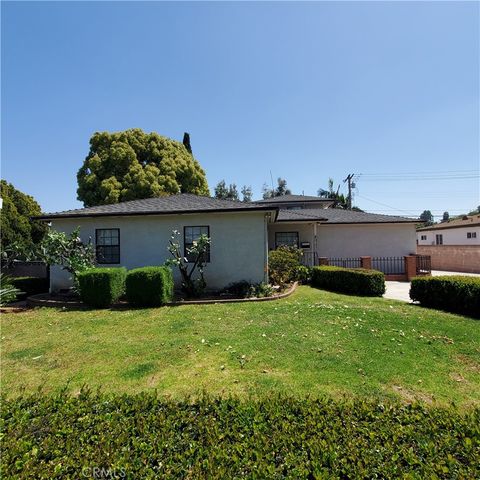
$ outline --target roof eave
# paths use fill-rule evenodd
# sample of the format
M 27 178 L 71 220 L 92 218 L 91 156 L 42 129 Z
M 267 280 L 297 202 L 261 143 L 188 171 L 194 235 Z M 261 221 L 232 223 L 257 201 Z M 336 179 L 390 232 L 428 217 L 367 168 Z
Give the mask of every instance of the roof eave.
M 417 231 L 437 231 L 441 230 L 459 228 L 480 227 L 480 223 L 469 223 L 471 224 L 455 225 L 449 225 L 433 227 L 423 227 L 418 229 Z
M 177 215 L 203 213 L 232 213 L 239 212 L 243 213 L 248 212 L 275 212 L 276 216 L 275 221 L 278 216 L 278 207 L 264 206 L 266 207 L 244 208 L 233 208 L 211 209 L 178 210 L 168 211 L 135 212 L 103 212 L 87 214 L 49 214 L 32 217 L 30 218 L 33 220 L 45 221 L 57 219 L 81 218 L 104 217 L 129 217 L 136 216 L 169 215 Z
M 305 218 L 307 219 L 292 219 L 278 220 L 278 222 L 293 223 L 306 223 L 304 222 L 310 223 L 315 222 L 327 225 L 329 224 L 342 225 L 348 225 L 369 224 L 416 224 L 419 222 L 414 220 L 410 221 L 407 220 L 403 221 L 363 221 L 347 222 L 329 221 L 326 219 L 311 219 Z

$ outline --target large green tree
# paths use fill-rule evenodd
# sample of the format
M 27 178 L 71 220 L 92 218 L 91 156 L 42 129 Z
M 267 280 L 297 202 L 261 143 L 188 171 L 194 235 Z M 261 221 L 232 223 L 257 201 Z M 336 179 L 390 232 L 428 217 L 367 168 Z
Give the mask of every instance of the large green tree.
M 1 242 L 2 250 L 10 249 L 14 244 L 29 250 L 42 239 L 48 227 L 42 222 L 32 221 L 30 217 L 40 215 L 41 213 L 41 208 L 34 198 L 18 190 L 11 184 L 4 180 L 0 180 L 0 196 L 3 200 L 1 212 Z
M 90 151 L 77 175 L 78 183 L 77 195 L 86 207 L 123 201 L 147 198 L 179 193 L 192 193 L 202 195 L 210 195 L 205 173 L 199 164 L 183 144 L 155 133 L 146 133 L 139 129 L 131 129 L 114 133 L 102 132 L 95 133 L 90 140 Z

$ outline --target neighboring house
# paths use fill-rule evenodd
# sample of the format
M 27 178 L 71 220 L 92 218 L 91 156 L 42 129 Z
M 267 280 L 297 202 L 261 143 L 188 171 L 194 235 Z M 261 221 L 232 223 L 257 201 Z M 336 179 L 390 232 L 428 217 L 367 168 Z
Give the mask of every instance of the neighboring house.
M 433 269 L 457 272 L 480 273 L 480 214 L 465 216 L 442 223 L 426 227 L 421 228 L 417 230 L 417 253 L 431 256 L 431 265 Z
M 222 288 L 232 282 L 244 280 L 254 283 L 268 281 L 268 251 L 282 245 L 294 245 L 303 249 L 308 263 L 316 264 L 319 257 L 400 256 L 415 253 L 415 221 L 407 218 L 327 208 L 333 201 L 319 198 L 290 195 L 248 203 L 217 199 L 189 194 L 175 195 L 86 208 L 43 215 L 39 219 L 50 221 L 54 229 L 69 233 L 79 226 L 81 238 L 85 243 L 90 239 L 95 243 L 98 263 L 107 266 L 124 266 L 129 269 L 142 266 L 163 264 L 170 255 L 167 249 L 172 230 L 178 230 L 181 234 L 180 239 L 186 256 L 186 248 L 203 233 L 211 238 L 209 261 L 205 270 L 206 280 L 209 288 Z M 51 287 L 52 291 L 70 286 L 68 274 L 59 267 L 52 267 L 51 272 Z M 180 279 L 174 268 L 177 285 Z
M 418 245 L 480 245 L 480 214 L 465 216 L 430 226 L 421 228 L 417 230 L 417 239 Z
M 288 195 L 281 197 L 259 201 L 255 202 L 262 205 L 279 206 L 277 220 L 268 227 L 269 249 L 274 249 L 281 245 L 293 245 L 302 248 L 309 264 L 316 263 L 319 257 L 358 257 L 362 256 L 381 257 L 399 257 L 415 253 L 416 249 L 415 236 L 415 225 L 419 221 L 403 217 L 375 214 L 339 209 L 327 208 L 332 205 L 332 200 L 323 200 L 316 197 L 304 197 L 296 195 Z

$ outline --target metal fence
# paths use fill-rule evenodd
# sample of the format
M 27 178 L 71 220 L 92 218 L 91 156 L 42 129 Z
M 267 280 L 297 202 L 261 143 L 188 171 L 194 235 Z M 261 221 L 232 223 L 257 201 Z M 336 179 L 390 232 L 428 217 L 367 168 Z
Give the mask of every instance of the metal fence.
M 302 256 L 301 259 L 301 263 L 305 266 L 313 267 L 314 266 L 318 265 L 318 257 L 316 252 L 304 251 Z
M 405 275 L 405 261 L 404 257 L 372 257 L 372 269 L 381 271 L 385 274 L 396 275 Z
M 361 266 L 361 259 L 359 258 L 355 258 L 351 257 L 353 258 L 329 258 L 328 260 L 328 264 L 334 266 L 342 267 L 347 268 L 360 268 Z
M 417 255 L 416 258 L 416 274 L 419 275 L 430 275 L 431 273 L 431 256 L 427 255 Z

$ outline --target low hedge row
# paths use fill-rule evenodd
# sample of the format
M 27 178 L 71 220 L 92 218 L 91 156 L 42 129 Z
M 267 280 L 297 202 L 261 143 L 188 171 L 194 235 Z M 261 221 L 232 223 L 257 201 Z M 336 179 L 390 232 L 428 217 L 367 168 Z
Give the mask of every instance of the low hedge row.
M 106 268 L 93 268 L 77 275 L 80 297 L 85 304 L 96 308 L 105 308 L 110 306 L 126 293 L 127 299 L 132 305 L 146 307 L 162 305 L 167 302 L 171 301 L 173 294 L 173 276 L 170 268 L 162 266 L 154 266 L 134 269 L 127 272 L 124 267 Z
M 163 266 L 157 267 L 152 266 L 134 269 L 128 272 L 126 280 L 126 294 L 128 302 L 136 306 L 142 306 L 150 307 L 162 305 L 172 300 L 174 283 L 173 280 L 172 270 L 168 267 Z
M 359 269 L 350 269 L 332 266 L 321 266 L 312 268 L 311 279 L 311 284 L 315 287 L 336 292 L 351 294 L 362 296 L 382 296 L 385 292 L 385 277 L 383 273 L 375 270 Z
M 135 395 L 107 395 L 83 391 L 77 396 L 58 395 L 50 396 L 35 395 L 3 400 L 1 413 L 3 440 L 1 444 L 1 467 L 4 478 L 136 478 L 293 478 L 297 479 L 318 478 L 480 478 L 480 408 L 460 412 L 454 407 L 439 408 L 422 405 L 381 404 L 358 400 L 354 402 L 288 398 L 273 396 L 261 400 L 215 399 L 188 400 L 177 402 L 158 398 L 154 392 Z
M 17 297 L 20 299 L 25 298 L 29 296 L 49 292 L 49 282 L 47 278 L 29 277 L 11 277 L 11 283 L 14 287 L 19 289 L 23 293 Z
M 420 277 L 412 279 L 410 291 L 410 298 L 424 306 L 461 314 L 470 315 L 480 319 L 480 277 L 458 276 L 441 276 L 439 277 Z
M 128 271 L 123 267 L 116 267 L 114 268 L 93 268 L 81 273 L 77 275 L 80 296 L 83 302 L 90 306 L 98 308 L 104 308 L 109 306 L 120 298 L 125 293 L 125 279 Z

